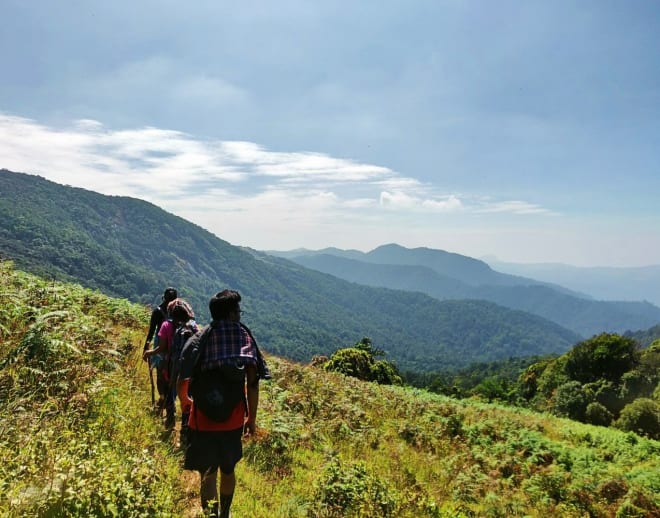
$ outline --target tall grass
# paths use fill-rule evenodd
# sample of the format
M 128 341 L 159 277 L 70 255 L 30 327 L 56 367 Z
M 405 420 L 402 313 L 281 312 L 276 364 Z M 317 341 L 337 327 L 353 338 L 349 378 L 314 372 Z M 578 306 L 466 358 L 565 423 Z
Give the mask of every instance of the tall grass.
M 139 372 L 135 344 L 140 342 L 145 316 L 145 310 L 126 301 L 113 300 L 75 285 L 54 284 L 13 270 L 9 263 L 0 263 L 0 336 L 3 344 L 0 356 L 0 516 L 130 516 L 179 515 L 181 495 L 178 463 L 169 446 L 158 438 L 158 425 L 145 410 L 148 402 L 141 380 L 148 371 Z
M 527 411 L 465 400 L 461 401 L 408 388 L 375 385 L 268 356 L 274 380 L 261 385 L 258 437 L 245 443 L 243 460 L 237 468 L 238 485 L 232 510 L 235 517 L 392 517 L 617 516 L 660 517 L 660 443 L 633 435 Z M 8 263 L 0 264 L 0 340 L 0 516 L 198 516 L 198 476 L 181 470 L 181 454 L 163 433 L 160 421 L 151 414 L 147 370 L 139 356 L 148 316 L 146 309 L 75 286 L 51 283 L 13 270 Z

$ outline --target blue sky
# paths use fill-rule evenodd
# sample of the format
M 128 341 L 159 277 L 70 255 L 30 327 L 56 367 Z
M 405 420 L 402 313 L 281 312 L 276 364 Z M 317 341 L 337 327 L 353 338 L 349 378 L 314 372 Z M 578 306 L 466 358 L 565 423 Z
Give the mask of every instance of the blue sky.
M 206 228 L 231 243 L 266 250 L 335 246 L 366 251 L 385 243 L 438 248 L 475 257 L 492 256 L 511 262 L 560 262 L 582 266 L 636 266 L 660 263 L 660 5 L 654 1 L 467 1 L 455 0 L 359 1 L 167 1 L 1 1 L 0 66 L 0 168 L 36 174 L 58 182 L 102 192 L 143 198 Z

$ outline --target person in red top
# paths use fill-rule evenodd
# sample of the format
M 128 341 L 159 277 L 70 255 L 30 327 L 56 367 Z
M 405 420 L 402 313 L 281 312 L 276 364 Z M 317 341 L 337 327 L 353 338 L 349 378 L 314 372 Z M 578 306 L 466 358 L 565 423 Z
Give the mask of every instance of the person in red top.
M 242 436 L 249 437 L 255 435 L 259 393 L 259 377 L 270 377 L 253 336 L 241 322 L 240 294 L 233 290 L 224 290 L 212 297 L 208 305 L 213 319 L 210 324 L 187 341 L 181 353 L 179 379 L 177 383 L 177 391 L 183 409 L 189 410 L 189 434 L 183 468 L 200 472 L 200 497 L 202 506 L 205 511 L 211 510 L 211 516 L 227 518 L 236 486 L 235 467 L 242 457 Z M 245 370 L 241 390 L 244 395 L 235 405 L 228 419 L 222 422 L 214 421 L 197 408 L 188 393 L 188 385 L 196 369 L 203 371 L 214 371 L 222 367 L 233 366 Z M 218 499 L 217 476 L 220 469 L 220 490 Z M 200 341 L 204 342 L 200 353 Z

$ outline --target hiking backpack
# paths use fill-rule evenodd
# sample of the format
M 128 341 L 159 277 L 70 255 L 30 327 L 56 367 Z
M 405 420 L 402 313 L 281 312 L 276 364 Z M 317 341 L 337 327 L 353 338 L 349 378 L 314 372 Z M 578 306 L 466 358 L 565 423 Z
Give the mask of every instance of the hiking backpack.
M 208 370 L 201 371 L 201 359 L 205 350 L 211 326 L 207 326 L 203 330 L 199 339 L 199 347 L 193 370 L 193 374 L 190 380 L 189 392 L 194 402 L 195 407 L 200 409 L 206 417 L 217 422 L 224 422 L 230 417 L 236 406 L 241 400 L 245 401 L 245 365 L 240 359 L 231 364 Z
M 169 352 L 169 364 L 170 384 L 175 385 L 179 376 L 180 368 L 180 359 L 181 353 L 188 339 L 198 332 L 199 328 L 198 324 L 192 319 L 187 322 L 180 325 L 175 329 L 171 346 L 171 350 Z

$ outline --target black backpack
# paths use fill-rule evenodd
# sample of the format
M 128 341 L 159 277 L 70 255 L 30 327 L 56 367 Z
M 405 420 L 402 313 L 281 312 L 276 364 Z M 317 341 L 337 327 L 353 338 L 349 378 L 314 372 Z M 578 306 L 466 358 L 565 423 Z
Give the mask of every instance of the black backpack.
M 180 359 L 181 353 L 188 339 L 198 332 L 199 327 L 195 321 L 191 319 L 187 322 L 178 326 L 174 333 L 171 348 L 169 355 L 169 364 L 170 384 L 175 387 L 180 371 Z
M 189 391 L 196 408 L 200 409 L 206 417 L 217 422 L 223 422 L 228 420 L 239 401 L 245 400 L 245 382 L 246 376 L 245 365 L 242 361 L 238 360 L 231 364 L 204 371 L 200 369 L 202 355 L 203 355 L 211 327 L 207 326 L 202 332 L 199 341 L 198 353 L 193 368 L 193 374 L 190 380 Z

